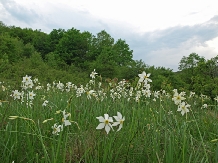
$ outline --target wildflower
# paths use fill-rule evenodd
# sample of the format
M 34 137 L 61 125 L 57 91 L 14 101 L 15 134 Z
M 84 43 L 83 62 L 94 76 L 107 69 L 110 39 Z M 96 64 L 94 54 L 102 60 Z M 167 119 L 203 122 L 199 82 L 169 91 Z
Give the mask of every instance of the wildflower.
M 26 83 L 33 81 L 31 79 L 31 76 L 27 76 L 27 74 L 24 78 L 23 76 L 23 81 L 21 82 Z
M 93 90 L 89 90 L 91 91 L 87 91 L 87 98 L 90 99 L 91 99 L 91 95 L 95 95 L 94 94 L 95 91 Z
M 189 112 L 189 109 L 187 109 L 191 106 L 188 104 L 186 106 L 185 102 L 184 102 L 180 103 L 180 104 L 177 111 L 181 111 L 181 114 L 184 115 L 185 113 Z
M 112 125 L 112 126 L 116 126 L 119 125 L 119 127 L 117 131 L 119 131 L 123 126 L 123 122 L 125 121 L 125 117 L 122 117 L 122 114 L 119 112 L 117 112 L 117 116 L 113 116 L 116 120 L 118 122 L 114 122 Z
M 191 91 L 189 97 L 190 98 L 194 96 L 195 94 L 196 93 Z
M 209 106 L 207 104 L 203 104 L 202 108 L 207 108 Z
M 145 82 L 143 83 L 147 84 L 147 82 L 153 82 L 151 81 L 153 80 L 149 79 L 150 73 L 146 74 L 147 73 L 143 71 L 142 74 L 138 74 L 139 78 L 140 76 L 139 82 Z
M 56 135 L 60 135 L 58 134 L 63 128 L 63 126 L 62 125 L 58 125 L 55 123 L 53 127 L 52 125 L 52 130 L 53 128 L 52 134 Z
M 47 105 L 49 101 L 45 100 L 42 105 L 43 106 L 47 106 Z
M 172 111 L 168 111 L 168 115 L 170 115 L 174 113 Z
M 35 83 L 39 82 L 38 81 L 38 78 L 36 78 L 32 81 Z
M 57 88 L 62 91 L 64 91 L 64 84 L 59 81 L 58 85 L 57 83 Z
M 157 98 L 159 97 L 160 93 L 159 91 L 155 91 L 154 93 L 154 97 Z
M 63 122 L 65 126 L 71 125 L 71 122 L 68 120 L 67 119 L 68 116 L 70 116 L 70 113 L 66 114 L 65 110 L 63 111 L 63 115 L 62 122 Z
M 14 101 L 16 99 L 20 99 L 21 95 L 21 94 L 18 90 L 14 90 L 16 91 L 13 91 L 13 95 L 10 95 L 14 97 Z
M 94 70 L 90 75 L 90 76 L 93 80 L 95 77 L 95 75 L 99 74 L 95 72 L 95 68 Z
M 177 94 L 179 93 L 175 92 L 173 98 L 172 99 L 175 103 L 177 105 L 181 103 L 181 101 L 186 99 L 187 98 L 183 97 L 184 93 Z
M 114 122 L 113 121 L 112 117 L 108 117 L 110 116 L 108 114 L 104 114 L 104 117 L 100 116 L 101 117 L 95 117 L 99 120 L 100 124 L 95 128 L 97 129 L 101 129 L 105 128 L 105 130 L 107 133 L 108 134 L 110 130 L 111 127 L 113 131 L 112 125 L 110 123 Z
M 51 84 L 47 83 L 47 91 L 49 91 L 51 86 Z
M 27 75 L 24 77 L 23 78 L 22 84 L 23 82 L 22 87 L 23 89 L 32 88 L 34 84 L 33 83 L 31 79 L 31 76 L 27 76 Z
M 34 96 L 37 95 L 32 92 L 34 91 L 30 92 L 29 93 L 29 99 L 32 100 L 34 99 Z

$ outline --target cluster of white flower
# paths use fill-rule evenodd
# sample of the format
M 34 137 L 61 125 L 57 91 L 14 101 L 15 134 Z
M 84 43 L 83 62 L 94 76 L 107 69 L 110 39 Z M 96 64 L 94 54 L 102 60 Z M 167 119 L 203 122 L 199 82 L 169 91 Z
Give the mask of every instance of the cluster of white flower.
M 126 88 L 130 87 L 130 84 L 124 79 L 122 80 L 116 85 L 116 82 L 114 85 L 114 89 L 113 87 L 110 91 L 110 96 L 113 100 L 118 99 L 122 98 L 120 97 L 127 98 L 128 98 L 128 89 Z M 111 84 L 110 84 L 111 86 L 113 85 Z
M 151 94 L 149 81 L 150 82 L 151 82 L 153 81 L 149 78 L 151 74 L 150 73 L 146 74 L 147 73 L 143 71 L 141 74 L 138 74 L 139 78 L 139 79 L 136 89 L 137 92 L 136 93 L 135 101 L 138 102 L 139 102 L 142 96 L 144 96 L 146 98 L 150 98 Z
M 125 121 L 125 117 L 122 117 L 122 114 L 119 112 L 117 112 L 117 116 L 113 116 L 116 121 L 117 122 L 113 122 L 113 118 L 108 115 L 109 114 L 104 114 L 104 118 L 103 116 L 95 117 L 99 120 L 100 124 L 95 128 L 97 129 L 101 129 L 105 128 L 106 133 L 108 134 L 111 128 L 113 131 L 113 126 L 115 126 L 119 125 L 119 127 L 117 131 L 119 131 L 123 126 L 123 122 Z
M 178 107 L 177 111 L 181 111 L 182 116 L 183 115 L 188 112 L 189 112 L 189 111 L 188 107 L 189 109 L 191 105 L 190 105 L 183 101 L 184 100 L 187 98 L 183 97 L 187 94 L 184 92 L 178 93 L 177 89 L 175 89 L 173 90 L 174 94 L 172 99 L 174 102 Z
M 23 77 L 22 83 L 21 85 L 22 91 L 20 92 L 17 90 L 12 91 L 12 94 L 10 96 L 14 98 L 15 101 L 17 99 L 22 101 L 20 102 L 22 103 L 26 102 L 26 104 L 29 108 L 30 107 L 33 105 L 33 101 L 36 94 L 34 93 L 32 89 L 34 85 L 33 81 L 31 80 L 31 76 L 29 76 L 25 75 L 27 76 Z M 38 79 L 35 79 L 34 81 L 35 83 L 38 82 Z
M 52 130 L 52 134 L 57 135 L 59 135 L 59 132 L 63 131 L 64 126 L 68 126 L 72 124 L 71 123 L 69 119 L 66 118 L 70 117 L 71 114 L 70 113 L 66 113 L 65 109 L 64 111 L 61 111 L 63 115 L 62 121 L 60 125 L 57 124 L 59 123 L 55 123 L 52 127 L 53 131 Z

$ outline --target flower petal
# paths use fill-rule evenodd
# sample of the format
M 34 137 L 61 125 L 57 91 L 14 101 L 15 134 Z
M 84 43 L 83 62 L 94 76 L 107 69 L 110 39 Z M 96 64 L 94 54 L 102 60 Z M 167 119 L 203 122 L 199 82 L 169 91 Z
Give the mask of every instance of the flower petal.
M 112 124 L 112 126 L 116 126 L 120 124 L 120 122 L 115 122 Z
M 119 119 L 122 119 L 122 114 L 119 112 L 117 112 L 117 117 L 118 115 Z
M 98 129 L 103 129 L 105 127 L 105 123 L 101 123 L 95 128 Z
M 120 124 L 118 130 L 116 131 L 119 131 L 122 127 L 124 125 Z
M 105 128 L 105 132 L 106 130 L 107 134 L 109 133 L 110 129 L 109 125 L 106 125 Z
M 109 116 L 108 114 L 104 114 L 105 120 L 108 120 Z
M 113 121 L 112 117 L 109 117 L 108 121 L 109 119 L 109 122 L 113 122 Z
M 112 116 L 114 117 L 116 121 L 120 121 L 119 117 L 117 116 Z
M 100 116 L 101 117 L 96 117 L 99 121 L 100 122 L 104 122 L 105 121 L 104 117 Z

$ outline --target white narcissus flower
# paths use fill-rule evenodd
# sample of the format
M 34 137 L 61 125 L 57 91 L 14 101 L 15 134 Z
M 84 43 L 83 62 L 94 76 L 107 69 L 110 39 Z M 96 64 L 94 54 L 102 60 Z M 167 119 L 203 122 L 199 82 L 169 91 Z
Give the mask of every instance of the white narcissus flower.
M 27 76 L 27 74 L 24 78 L 23 76 L 23 81 L 21 82 L 26 83 L 33 81 L 31 79 L 31 76 Z
M 13 91 L 13 95 L 12 96 L 14 97 L 14 101 L 16 99 L 20 99 L 21 95 L 21 94 L 18 90 L 14 90 L 16 91 Z
M 101 129 L 105 128 L 105 130 L 107 133 L 107 135 L 112 127 L 112 131 L 113 130 L 112 126 L 113 125 L 109 124 L 113 122 L 113 120 L 111 116 L 110 118 L 108 114 L 104 114 L 104 117 L 100 116 L 101 117 L 95 117 L 99 120 L 100 124 L 95 128 L 97 129 Z
M 175 92 L 173 98 L 172 99 L 176 105 L 178 105 L 183 101 L 181 100 L 185 100 L 187 98 L 183 97 L 183 93 L 178 94 L 178 92 Z
M 139 82 L 145 82 L 143 83 L 147 84 L 147 82 L 153 82 L 151 81 L 153 80 L 149 79 L 150 73 L 146 74 L 145 70 L 144 72 L 143 70 L 142 74 L 138 74 L 139 78 L 140 76 Z
M 65 126 L 71 125 L 71 122 L 70 121 L 66 119 L 69 115 L 70 117 L 70 113 L 66 114 L 65 110 L 63 111 L 63 115 L 62 122 L 63 122 Z
M 122 117 L 122 114 L 119 112 L 117 112 L 117 116 L 113 116 L 116 120 L 118 122 L 114 122 L 112 125 L 112 126 L 116 126 L 119 125 L 119 127 L 117 131 L 119 131 L 123 126 L 123 122 L 125 121 L 125 117 Z
M 55 123 L 53 127 L 52 125 L 53 132 L 52 130 L 52 134 L 56 135 L 60 135 L 58 133 L 62 130 L 63 126 L 62 125 L 58 125 Z
M 99 74 L 95 72 L 95 68 L 94 70 L 90 75 L 90 76 L 93 80 L 95 77 L 95 75 Z
M 47 105 L 49 101 L 45 100 L 42 105 L 43 106 L 47 106 Z
M 202 108 L 207 108 L 209 106 L 207 104 L 203 104 Z
M 189 112 L 189 109 L 187 109 L 191 106 L 188 104 L 186 106 L 185 102 L 181 102 L 183 103 L 180 103 L 179 107 L 178 105 L 178 110 L 176 111 L 181 111 L 181 114 L 183 115 L 188 112 Z
M 29 99 L 32 100 L 34 99 L 34 96 L 37 95 L 32 92 L 34 91 L 30 92 L 29 93 Z
M 90 99 L 91 99 L 91 95 L 93 95 L 95 91 L 93 90 L 89 90 L 91 91 L 87 91 L 87 98 Z

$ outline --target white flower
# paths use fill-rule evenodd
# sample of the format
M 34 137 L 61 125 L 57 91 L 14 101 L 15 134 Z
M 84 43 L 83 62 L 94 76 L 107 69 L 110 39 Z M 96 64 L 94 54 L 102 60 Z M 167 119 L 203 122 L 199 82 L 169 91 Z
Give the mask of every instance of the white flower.
M 185 94 L 181 92 L 179 95 L 178 92 L 175 92 L 173 98 L 172 99 L 176 105 L 178 105 L 182 102 L 181 101 L 186 99 L 186 98 L 182 96 Z
M 24 78 L 23 76 L 23 81 L 21 82 L 25 83 L 32 82 L 31 77 L 32 76 L 27 76 L 27 74 Z
M 94 79 L 96 74 L 99 74 L 95 72 L 95 68 L 94 70 L 90 75 L 91 78 Z
M 91 91 L 87 91 L 87 98 L 90 99 L 91 99 L 91 95 L 94 95 L 95 91 L 93 90 L 89 90 Z
M 68 116 L 70 116 L 70 113 L 66 114 L 65 110 L 63 111 L 63 115 L 62 122 L 63 122 L 65 126 L 71 125 L 71 122 L 68 120 L 67 119 Z
M 34 99 L 34 96 L 37 95 L 32 92 L 34 91 L 30 92 L 29 93 L 29 99 L 32 100 Z
M 14 97 L 14 101 L 16 99 L 20 99 L 21 95 L 21 94 L 18 90 L 14 90 L 16 91 L 13 91 L 13 95 L 10 95 Z
M 117 131 L 119 131 L 123 126 L 123 122 L 125 121 L 125 117 L 122 117 L 122 114 L 119 112 L 117 112 L 117 116 L 113 116 L 116 120 L 118 122 L 114 122 L 112 125 L 112 126 L 116 126 L 119 125 L 119 127 Z
M 207 104 L 203 104 L 202 108 L 207 108 L 209 106 Z
M 59 81 L 58 85 L 57 83 L 57 88 L 62 91 L 64 91 L 64 84 Z
M 159 91 L 155 91 L 154 93 L 154 97 L 157 98 L 159 97 L 160 93 Z
M 108 117 L 110 116 L 108 114 L 104 114 L 104 117 L 100 116 L 101 117 L 95 117 L 99 120 L 100 124 L 95 128 L 97 129 L 101 129 L 105 128 L 105 130 L 107 133 L 108 134 L 110 130 L 111 127 L 113 131 L 112 125 L 110 123 L 114 122 L 113 121 L 112 117 Z
M 47 106 L 47 105 L 49 101 L 45 100 L 42 105 L 43 106 Z
M 52 125 L 52 130 L 53 128 L 52 134 L 56 135 L 60 135 L 58 134 L 63 128 L 63 126 L 62 125 L 58 125 L 55 123 L 53 127 Z
M 189 109 L 187 109 L 191 106 L 188 104 L 186 106 L 185 102 L 181 102 L 183 103 L 180 103 L 179 107 L 178 105 L 178 110 L 176 111 L 181 111 L 181 114 L 183 115 L 188 112 L 189 112 Z
M 142 74 L 138 74 L 139 78 L 140 76 L 139 82 L 145 82 L 143 83 L 147 84 L 147 82 L 153 82 L 151 81 L 153 80 L 149 79 L 150 73 L 146 74 L 147 73 L 143 71 Z

